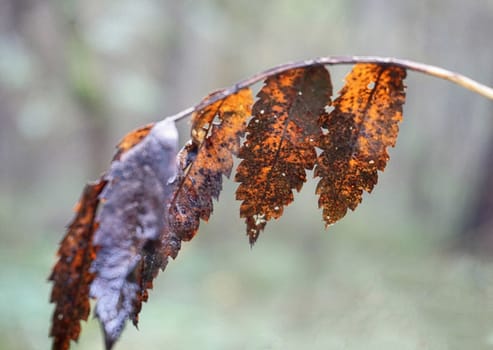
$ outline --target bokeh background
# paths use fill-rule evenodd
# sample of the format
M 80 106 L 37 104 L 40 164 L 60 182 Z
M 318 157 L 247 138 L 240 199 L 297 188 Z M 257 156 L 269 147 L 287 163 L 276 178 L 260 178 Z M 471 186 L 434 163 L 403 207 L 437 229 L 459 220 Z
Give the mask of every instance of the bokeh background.
M 381 0 L 253 1 L 61 0 L 0 0 L 0 349 L 49 349 L 48 331 L 53 306 L 48 303 L 50 290 L 47 280 L 58 245 L 84 183 L 95 178 L 107 167 L 119 138 L 131 129 L 179 111 L 198 102 L 207 93 L 279 63 L 325 55 L 358 54 L 402 57 L 440 65 L 493 85 L 493 0 L 385 1 Z M 212 218 L 159 277 L 141 314 L 140 332 L 129 325 L 115 349 L 493 349 L 493 201 L 493 102 L 444 81 L 409 73 L 405 117 L 396 149 L 391 149 L 391 160 L 372 195 L 366 196 L 360 208 L 325 231 L 316 202 L 314 181 L 309 182 L 280 220 L 269 224 L 253 250 L 248 245 L 234 196 L 235 183 L 228 182 Z M 84 324 L 81 340 L 73 349 L 100 349 L 103 345 L 96 320 L 91 320 Z M 333 82 L 339 87 L 348 67 L 332 67 Z M 186 122 L 181 122 L 182 143 L 188 139 Z

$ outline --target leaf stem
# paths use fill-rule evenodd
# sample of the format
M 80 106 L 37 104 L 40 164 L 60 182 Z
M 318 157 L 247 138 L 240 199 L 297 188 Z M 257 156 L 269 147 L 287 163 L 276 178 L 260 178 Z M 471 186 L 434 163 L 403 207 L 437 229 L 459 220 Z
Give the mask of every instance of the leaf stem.
M 312 59 L 285 63 L 263 71 L 241 81 L 227 88 L 221 90 L 211 95 L 210 98 L 202 101 L 198 104 L 169 117 L 172 121 L 177 121 L 182 119 L 194 112 L 202 109 L 217 101 L 236 93 L 242 89 L 264 80 L 268 77 L 291 69 L 308 67 L 316 65 L 338 65 L 364 63 L 385 64 L 399 66 L 406 69 L 449 81 L 483 96 L 489 99 L 493 100 L 493 89 L 461 74 L 447 70 L 443 68 L 409 60 L 390 57 L 366 56 L 328 56 Z

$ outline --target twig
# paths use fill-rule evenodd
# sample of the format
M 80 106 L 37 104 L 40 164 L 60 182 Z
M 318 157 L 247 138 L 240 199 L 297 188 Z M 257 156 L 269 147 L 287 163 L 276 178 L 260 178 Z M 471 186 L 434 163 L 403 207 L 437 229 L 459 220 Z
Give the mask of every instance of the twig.
M 489 87 L 463 75 L 435 66 L 409 60 L 401 59 L 390 57 L 366 56 L 328 56 L 307 60 L 285 63 L 263 71 L 241 81 L 230 87 L 221 90 L 213 94 L 207 99 L 192 107 L 186 109 L 170 117 L 174 122 L 182 119 L 194 112 L 202 109 L 212 104 L 217 101 L 236 93 L 240 90 L 256 83 L 264 80 L 268 77 L 292 69 L 312 66 L 317 65 L 335 65 L 364 63 L 385 64 L 398 66 L 409 70 L 418 72 L 449 81 L 483 96 L 489 99 L 493 100 L 493 88 Z

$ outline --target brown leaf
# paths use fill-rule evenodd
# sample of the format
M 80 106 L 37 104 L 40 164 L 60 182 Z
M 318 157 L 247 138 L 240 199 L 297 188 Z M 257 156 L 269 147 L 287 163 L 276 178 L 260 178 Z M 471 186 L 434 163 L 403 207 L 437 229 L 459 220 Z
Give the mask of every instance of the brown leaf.
M 136 325 L 142 301 L 147 300 L 147 288 L 152 287 L 152 280 L 160 269 L 165 267 L 168 256 L 176 256 L 179 249 L 179 240 L 170 232 L 166 215 L 173 187 L 170 183 L 176 173 L 177 132 L 173 122 L 168 120 L 153 125 L 148 134 L 111 164 L 110 172 L 104 178 L 109 182 L 100 196 L 102 205 L 97 217 L 99 225 L 94 236 L 94 245 L 99 249 L 91 268 L 95 276 L 90 288 L 90 296 L 96 299 L 95 314 L 102 324 L 107 349 L 111 348 L 120 335 L 127 319 L 131 318 Z
M 50 335 L 53 339 L 53 350 L 64 350 L 69 349 L 71 340 L 77 341 L 81 329 L 80 320 L 87 320 L 90 311 L 89 294 L 89 286 L 95 275 L 89 271 L 92 262 L 96 254 L 92 241 L 94 231 L 97 226 L 95 219 L 96 212 L 99 202 L 98 196 L 107 183 L 104 179 L 86 186 L 76 207 L 76 216 L 69 226 L 66 234 L 61 242 L 58 252 L 58 260 L 49 279 L 54 283 L 51 295 L 51 302 L 56 303 L 56 307 L 53 315 Z
M 247 128 L 247 138 L 238 155 L 243 159 L 237 169 L 235 180 L 240 183 L 236 193 L 236 198 L 243 201 L 240 210 L 240 215 L 246 219 L 247 232 L 251 245 L 255 242 L 260 232 L 270 218 L 279 218 L 283 212 L 283 207 L 293 201 L 293 189 L 299 191 L 306 180 L 306 169 L 312 169 L 316 160 L 316 147 L 321 131 L 317 121 L 325 106 L 329 104 L 332 88 L 329 72 L 321 65 L 307 68 L 293 69 L 268 78 L 258 95 L 259 99 L 253 107 L 253 117 Z
M 348 208 L 354 210 L 361 201 L 363 190 L 370 192 L 377 182 L 377 170 L 383 171 L 389 158 L 386 148 L 395 144 L 398 133 L 398 124 L 402 118 L 402 108 L 405 98 L 403 81 L 407 72 L 401 67 L 370 64 L 357 64 L 346 78 L 346 84 L 333 104 L 334 109 L 331 113 L 323 115 L 320 119 L 321 126 L 327 130 L 320 142 L 320 147 L 323 151 L 318 158 L 315 175 L 321 178 L 316 191 L 319 196 L 319 207 L 323 208 L 323 217 L 327 225 L 332 224 L 344 216 Z
M 192 134 L 192 140 L 181 150 L 179 155 L 181 172 L 178 177 L 175 196 L 171 206 L 170 217 L 172 230 L 183 240 L 189 240 L 193 238 L 199 227 L 200 219 L 207 221 L 213 210 L 212 198 L 218 199 L 222 186 L 222 176 L 230 177 L 233 164 L 233 155 L 237 155 L 240 145 L 240 139 L 243 135 L 247 120 L 251 114 L 252 97 L 250 89 L 244 89 L 207 107 L 193 115 Z M 214 117 L 218 117 L 218 124 L 214 124 Z

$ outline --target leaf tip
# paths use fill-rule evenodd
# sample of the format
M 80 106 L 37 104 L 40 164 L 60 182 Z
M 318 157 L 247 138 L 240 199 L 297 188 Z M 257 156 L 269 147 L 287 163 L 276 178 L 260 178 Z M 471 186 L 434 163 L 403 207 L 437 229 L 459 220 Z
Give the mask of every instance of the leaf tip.
M 107 350 L 111 350 L 113 347 L 116 341 L 116 339 L 112 337 L 105 333 L 105 349 Z

